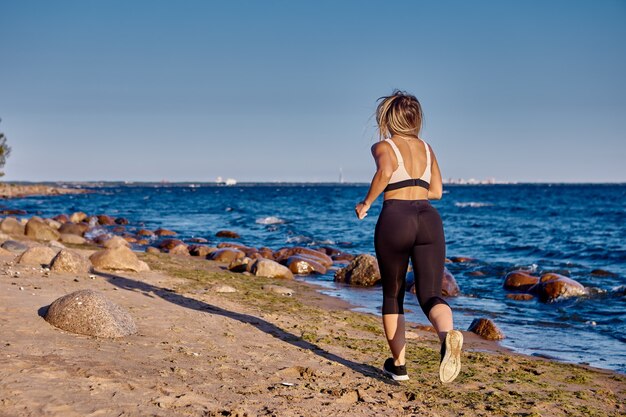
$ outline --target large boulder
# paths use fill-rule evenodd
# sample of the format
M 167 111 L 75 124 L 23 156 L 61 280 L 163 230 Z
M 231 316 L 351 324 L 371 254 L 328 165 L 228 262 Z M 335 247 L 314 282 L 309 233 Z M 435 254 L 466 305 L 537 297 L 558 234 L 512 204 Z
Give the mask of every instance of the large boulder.
M 49 218 L 45 218 L 47 219 L 44 219 L 44 222 L 57 231 L 61 226 L 63 224 L 55 220 Z
M 59 229 L 59 232 L 63 234 L 72 234 L 80 236 L 84 236 L 85 232 L 90 228 L 86 223 L 79 223 L 67 222 L 63 223 Z
M 138 272 L 146 271 L 150 270 L 148 266 L 145 262 L 139 260 L 134 252 L 130 248 L 123 246 L 114 248 L 101 250 L 91 255 L 89 259 L 95 268 L 107 270 L 126 270 Z
M 345 267 L 338 270 L 335 274 L 334 280 L 337 282 L 342 282 L 359 286 L 372 286 L 378 283 L 381 278 L 377 261 L 374 256 L 367 254 L 360 254 L 350 264 Z
M 541 302 L 552 302 L 564 298 L 585 295 L 587 292 L 584 286 L 578 282 L 572 279 L 559 274 L 551 273 L 547 273 L 542 276 L 537 284 L 530 288 L 529 292 L 536 295 Z
M 66 249 L 61 249 L 51 262 L 51 270 L 56 272 L 79 273 L 84 273 L 89 272 L 91 268 L 91 264 L 88 259 L 73 251 Z
M 52 325 L 69 332 L 104 338 L 118 338 L 136 333 L 137 329 L 135 322 L 129 313 L 119 306 L 108 299 L 102 294 L 92 290 L 81 290 L 66 295 L 54 301 L 49 307 L 44 318 Z
M 522 271 L 512 271 L 507 274 L 503 283 L 503 288 L 510 291 L 515 291 L 526 292 L 532 287 L 539 282 L 539 278 L 531 275 L 529 273 Z
M 245 253 L 239 249 L 231 248 L 222 248 L 216 250 L 212 252 L 208 255 L 208 259 L 213 260 L 219 262 L 231 263 L 232 261 L 236 259 L 245 257 Z
M 176 232 L 166 229 L 160 228 L 154 231 L 154 233 L 155 235 L 160 236 L 173 236 L 177 234 Z
M 25 227 L 14 217 L 5 217 L 0 223 L 0 230 L 5 233 L 13 235 L 24 235 L 25 231 Z
M 17 262 L 21 264 L 38 265 L 50 265 L 53 259 L 57 255 L 57 251 L 49 247 L 45 246 L 35 246 L 27 249 L 18 257 Z
M 275 261 L 270 260 L 261 258 L 256 261 L 252 266 L 250 270 L 255 276 L 261 276 L 273 278 L 278 278 L 293 279 L 294 277 L 292 272 L 286 267 L 282 265 Z
M 490 340 L 501 340 L 505 338 L 504 334 L 495 324 L 492 320 L 485 318 L 479 318 L 473 320 L 468 329 L 470 331 L 480 336 L 485 339 Z
M 293 255 L 288 258 L 285 263 L 292 273 L 297 274 L 305 275 L 313 273 L 324 274 L 327 272 L 327 268 L 315 259 L 302 255 Z
M 48 225 L 45 222 L 38 218 L 32 217 L 26 224 L 25 228 L 25 232 L 26 236 L 30 237 L 37 240 L 45 241 L 58 240 L 60 236 L 59 232 Z

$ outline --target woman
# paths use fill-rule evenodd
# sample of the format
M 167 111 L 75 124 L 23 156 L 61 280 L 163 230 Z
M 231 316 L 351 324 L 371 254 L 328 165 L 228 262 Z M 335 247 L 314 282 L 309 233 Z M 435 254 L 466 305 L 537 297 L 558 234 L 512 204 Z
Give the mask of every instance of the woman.
M 445 383 L 453 381 L 460 372 L 461 364 L 460 359 L 463 337 L 459 331 L 453 330 L 452 311 L 441 295 L 445 255 L 445 243 L 442 221 L 436 209 L 429 204 L 429 199 L 440 199 L 442 195 L 442 180 L 437 160 L 430 146 L 419 137 L 422 121 L 422 107 L 415 97 L 404 92 L 395 91 L 391 96 L 381 98 L 376 112 L 380 141 L 372 146 L 372 152 L 377 168 L 365 199 L 356 205 L 355 210 L 359 219 L 363 219 L 378 196 L 384 192 L 384 202 L 375 230 L 375 249 L 381 273 L 383 292 L 383 327 L 393 357 L 386 360 L 383 369 L 385 373 L 397 381 L 409 379 L 405 365 L 405 323 L 403 306 L 409 258 L 412 262 L 415 279 L 416 294 L 421 308 L 438 333 L 441 344 L 440 380 Z

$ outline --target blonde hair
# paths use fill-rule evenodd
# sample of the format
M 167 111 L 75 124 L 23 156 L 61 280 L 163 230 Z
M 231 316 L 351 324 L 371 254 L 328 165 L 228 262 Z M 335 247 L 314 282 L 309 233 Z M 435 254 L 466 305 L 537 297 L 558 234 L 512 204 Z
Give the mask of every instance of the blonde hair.
M 383 140 L 390 137 L 395 134 L 402 135 L 409 135 L 418 136 L 421 130 L 423 117 L 421 105 L 415 96 L 399 90 L 394 90 L 392 95 L 378 98 L 380 102 L 376 111 L 376 119 L 378 126 L 380 139 Z

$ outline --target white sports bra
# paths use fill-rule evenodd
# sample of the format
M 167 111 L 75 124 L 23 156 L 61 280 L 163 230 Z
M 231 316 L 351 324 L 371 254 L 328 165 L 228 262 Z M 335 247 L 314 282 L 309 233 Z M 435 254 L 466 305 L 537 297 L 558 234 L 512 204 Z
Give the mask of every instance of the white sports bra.
M 405 167 L 403 159 L 401 154 L 395 143 L 390 139 L 385 139 L 391 146 L 396 156 L 398 163 L 397 169 L 393 172 L 390 180 L 384 192 L 390 191 L 406 187 L 415 186 L 420 186 L 429 190 L 429 185 L 431 178 L 431 155 L 429 146 L 424 140 L 420 139 L 424 144 L 426 152 L 426 167 L 424 173 L 419 178 L 415 179 L 410 176 Z

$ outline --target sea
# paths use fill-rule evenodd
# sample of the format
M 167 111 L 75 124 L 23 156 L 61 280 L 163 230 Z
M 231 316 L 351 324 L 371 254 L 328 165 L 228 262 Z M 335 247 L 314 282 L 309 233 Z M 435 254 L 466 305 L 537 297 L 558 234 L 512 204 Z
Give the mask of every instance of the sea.
M 478 317 L 492 319 L 507 337 L 500 344 L 517 352 L 613 370 L 626 374 L 626 184 L 496 184 L 492 185 L 446 185 L 442 200 L 432 202 L 443 218 L 448 257 L 469 257 L 471 262 L 445 264 L 459 284 L 461 296 L 447 298 L 454 312 L 455 327 L 464 330 Z M 354 214 L 354 205 L 366 195 L 368 184 L 252 183 L 227 186 L 210 183 L 79 183 L 62 185 L 78 186 L 90 190 L 85 194 L 19 198 L 0 202 L 6 208 L 24 210 L 26 217 L 37 215 L 46 217 L 78 211 L 122 217 L 129 220 L 128 229 L 162 227 L 176 231 L 181 239 L 200 237 L 208 239 L 210 246 L 229 239 L 216 238 L 215 232 L 225 229 L 240 233 L 239 243 L 255 247 L 266 246 L 275 249 L 287 246 L 332 246 L 353 254 L 374 253 L 373 234 L 383 197 L 375 202 L 364 220 L 359 221 Z M 538 276 L 547 272 L 556 272 L 573 278 L 588 288 L 588 295 L 545 303 L 536 300 L 518 301 L 507 298 L 502 283 L 506 273 L 522 268 Z M 351 302 L 358 311 L 380 314 L 381 287 L 357 288 L 334 282 L 331 271 L 324 275 L 300 276 L 296 279 L 318 284 L 321 292 Z M 413 294 L 406 294 L 407 321 L 428 324 Z

